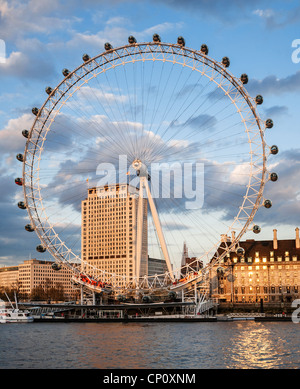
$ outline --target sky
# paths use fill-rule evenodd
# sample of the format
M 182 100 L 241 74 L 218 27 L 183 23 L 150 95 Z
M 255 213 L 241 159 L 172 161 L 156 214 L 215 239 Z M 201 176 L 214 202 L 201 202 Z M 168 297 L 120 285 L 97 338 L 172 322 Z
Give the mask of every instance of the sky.
M 163 42 L 176 43 L 178 36 L 184 36 L 187 47 L 199 50 L 203 43 L 208 44 L 210 56 L 219 62 L 225 56 L 230 57 L 230 72 L 235 75 L 248 73 L 249 81 L 246 87 L 251 96 L 262 95 L 265 103 L 258 109 L 263 118 L 272 117 L 275 126 L 266 132 L 266 140 L 269 145 L 275 144 L 280 148 L 277 156 L 269 160 L 270 168 L 278 173 L 279 181 L 266 187 L 264 196 L 272 200 L 273 206 L 267 214 L 258 212 L 256 220 L 263 227 L 259 237 L 249 233 L 246 238 L 272 239 L 272 228 L 278 229 L 278 239 L 290 239 L 295 237 L 295 228 L 299 226 L 300 204 L 300 139 L 299 130 L 300 54 L 297 50 L 300 46 L 299 38 L 300 6 L 298 1 L 275 0 L 271 3 L 263 0 L 246 1 L 166 0 L 139 1 L 135 0 L 88 1 L 68 0 L 52 0 L 10 1 L 0 0 L 0 148 L 1 152 L 0 169 L 0 266 L 16 265 L 31 257 L 49 258 L 36 253 L 35 247 L 39 243 L 36 236 L 25 231 L 23 226 L 29 222 L 26 213 L 15 205 L 22 197 L 22 190 L 13 182 L 22 172 L 21 164 L 15 158 L 16 154 L 24 151 L 25 139 L 21 134 L 22 129 L 31 128 L 34 118 L 31 112 L 32 107 L 40 107 L 47 97 L 45 87 L 49 85 L 55 87 L 62 79 L 62 68 L 73 70 L 82 64 L 82 53 L 87 53 L 92 57 L 104 51 L 104 43 L 109 42 L 115 47 L 126 45 L 129 34 L 135 36 L 138 42 L 151 42 L 153 33 L 159 33 Z M 64 144 L 72 152 L 74 146 Z

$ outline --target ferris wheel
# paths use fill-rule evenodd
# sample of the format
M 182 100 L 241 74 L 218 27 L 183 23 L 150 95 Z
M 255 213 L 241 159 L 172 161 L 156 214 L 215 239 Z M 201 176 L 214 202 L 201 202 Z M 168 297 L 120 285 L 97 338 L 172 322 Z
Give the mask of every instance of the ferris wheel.
M 203 44 L 199 51 L 186 47 L 184 38 L 179 36 L 176 44 L 162 43 L 158 34 L 154 34 L 152 42 L 140 43 L 131 35 L 126 45 L 116 48 L 106 42 L 104 52 L 93 57 L 84 53 L 82 63 L 74 70 L 63 69 L 63 80 L 54 88 L 46 87 L 47 98 L 41 107 L 32 109 L 34 120 L 32 127 L 21 132 L 26 139 L 25 152 L 16 156 L 23 164 L 23 176 L 14 181 L 23 186 L 24 200 L 18 203 L 19 208 L 27 210 L 31 222 L 24 227 L 29 232 L 35 231 L 40 241 L 36 248 L 39 253 L 48 252 L 54 257 L 56 270 L 63 266 L 70 269 L 78 282 L 96 291 L 113 291 L 125 293 L 133 290 L 181 289 L 204 278 L 210 267 L 222 261 L 229 252 L 234 251 L 239 255 L 245 254 L 238 242 L 247 231 L 259 233 L 260 227 L 254 224 L 254 217 L 259 207 L 270 208 L 273 202 L 263 196 L 265 184 L 278 178 L 276 173 L 267 171 L 267 157 L 278 152 L 277 146 L 266 146 L 265 130 L 274 127 L 271 118 L 261 119 L 256 108 L 264 102 L 262 96 L 250 97 L 245 87 L 248 81 L 246 73 L 237 78 L 229 72 L 230 60 L 226 56 L 219 62 L 209 57 L 207 45 Z M 120 184 L 126 181 L 128 187 L 140 188 L 136 195 L 136 218 L 134 222 L 134 271 L 130 275 L 110 270 L 102 265 L 104 261 L 91 261 L 82 255 L 82 203 L 87 197 L 89 189 L 110 184 Z M 150 274 L 141 272 L 143 228 L 143 219 L 146 215 L 147 257 L 164 259 L 167 268 L 161 273 Z M 181 263 L 183 245 L 189 249 L 189 263 Z M 143 201 L 148 203 L 149 212 L 143 210 Z M 109 220 L 105 228 L 110 229 L 115 221 Z M 105 245 L 104 235 L 97 238 Z

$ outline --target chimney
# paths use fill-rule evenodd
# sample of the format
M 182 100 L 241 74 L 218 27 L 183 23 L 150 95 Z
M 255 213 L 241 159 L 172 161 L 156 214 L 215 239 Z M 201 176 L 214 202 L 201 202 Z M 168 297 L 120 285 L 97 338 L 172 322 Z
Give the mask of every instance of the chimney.
M 295 230 L 296 232 L 296 248 L 299 249 L 300 247 L 299 231 L 299 230 L 298 226 Z
M 230 242 L 230 238 L 226 235 L 228 234 L 221 234 L 221 242 L 228 243 L 226 242 Z
M 232 231 L 232 242 L 234 242 L 236 238 L 235 233 L 235 231 Z
M 273 248 L 274 250 L 278 249 L 277 233 L 277 230 L 275 229 L 273 229 Z

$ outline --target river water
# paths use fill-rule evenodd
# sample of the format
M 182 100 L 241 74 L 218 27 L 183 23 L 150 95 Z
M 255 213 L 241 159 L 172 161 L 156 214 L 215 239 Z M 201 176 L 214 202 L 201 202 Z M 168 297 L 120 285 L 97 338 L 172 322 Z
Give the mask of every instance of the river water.
M 0 325 L 0 369 L 125 369 L 228 369 L 275 369 L 300 368 L 300 324 L 289 322 L 274 322 L 234 321 L 233 322 L 179 323 L 48 323 L 6 324 Z

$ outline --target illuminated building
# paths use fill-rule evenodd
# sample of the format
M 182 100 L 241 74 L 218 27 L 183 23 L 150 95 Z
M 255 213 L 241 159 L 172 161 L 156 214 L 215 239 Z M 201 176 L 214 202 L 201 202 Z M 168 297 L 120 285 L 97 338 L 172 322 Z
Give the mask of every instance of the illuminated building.
M 22 263 L 16 266 L 4 267 L 0 269 L 0 287 L 4 289 L 14 289 L 19 291 L 21 295 L 25 295 L 29 296 L 35 288 L 42 286 L 43 288 L 47 284 L 52 286 L 55 288 L 58 284 L 62 287 L 66 298 L 72 298 L 76 294 L 71 282 L 72 273 L 67 268 L 63 267 L 58 271 L 54 270 L 52 266 L 54 262 L 34 259 L 26 260 Z
M 82 241 L 81 245 L 82 253 L 82 259 L 90 264 L 107 272 L 125 276 L 124 281 L 120 280 L 120 286 L 128 280 L 132 279 L 136 274 L 136 243 L 137 221 L 137 212 L 139 193 L 139 189 L 135 187 L 124 184 L 114 184 L 101 187 L 88 189 L 88 197 L 82 203 Z M 148 262 L 147 219 L 147 199 L 143 199 L 143 228 L 140 273 L 141 276 L 148 274 Z
M 273 230 L 273 240 L 256 241 L 252 240 L 241 241 L 238 245 L 244 249 L 244 255 L 238 256 L 235 251 L 231 252 L 221 263 L 215 266 L 211 274 L 211 296 L 220 302 L 237 304 L 242 303 L 248 304 L 255 303 L 277 304 L 290 303 L 295 299 L 300 298 L 300 248 L 299 229 L 296 227 L 296 239 L 284 240 L 277 239 L 277 230 Z

